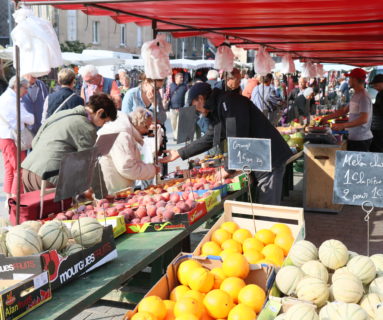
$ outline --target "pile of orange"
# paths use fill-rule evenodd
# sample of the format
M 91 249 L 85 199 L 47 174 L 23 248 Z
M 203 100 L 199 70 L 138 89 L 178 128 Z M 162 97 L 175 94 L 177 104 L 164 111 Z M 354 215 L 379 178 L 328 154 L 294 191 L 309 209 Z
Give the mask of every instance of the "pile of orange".
M 216 319 L 239 320 L 255 320 L 257 315 L 261 310 L 266 298 L 264 290 L 260 287 L 254 284 L 245 284 L 245 280 L 249 273 L 249 264 L 242 254 L 235 252 L 229 252 L 228 258 L 223 261 L 221 267 L 210 270 L 201 265 L 197 260 L 188 259 L 184 261 L 178 266 L 177 275 L 180 285 L 176 286 L 171 292 L 168 300 L 163 300 L 156 296 L 150 296 L 143 299 L 138 306 L 138 312 L 131 317 L 131 320 L 212 320 Z
M 273 264 L 277 266 L 281 266 L 291 247 L 294 241 L 293 235 L 290 229 L 287 225 L 280 223 L 276 223 L 269 229 L 261 229 L 256 232 L 254 236 L 248 229 L 241 228 L 234 222 L 229 221 L 222 224 L 219 229 L 215 230 L 212 234 L 212 238 L 201 247 L 201 256 L 214 255 L 221 256 L 224 261 L 229 252 L 241 253 L 247 260 L 250 264 L 264 263 Z

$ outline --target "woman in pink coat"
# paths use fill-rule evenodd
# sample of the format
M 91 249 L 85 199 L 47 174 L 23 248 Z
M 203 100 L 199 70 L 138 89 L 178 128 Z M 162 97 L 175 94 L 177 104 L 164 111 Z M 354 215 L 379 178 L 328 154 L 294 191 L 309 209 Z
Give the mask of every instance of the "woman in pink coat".
M 146 180 L 151 179 L 159 172 L 159 168 L 153 164 L 147 164 L 142 161 L 140 149 L 144 142 L 143 135 L 147 134 L 153 122 L 151 112 L 140 107 L 128 115 L 120 111 L 116 120 L 102 127 L 98 132 L 99 136 L 104 134 L 119 133 L 119 134 L 109 154 L 100 159 L 100 163 L 106 187 L 110 195 L 122 189 L 135 186 L 135 180 Z

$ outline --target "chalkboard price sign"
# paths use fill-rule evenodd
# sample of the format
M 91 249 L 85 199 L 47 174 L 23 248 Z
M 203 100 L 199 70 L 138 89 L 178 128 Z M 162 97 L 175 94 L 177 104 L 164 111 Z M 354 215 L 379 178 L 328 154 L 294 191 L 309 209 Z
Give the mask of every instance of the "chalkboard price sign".
M 246 138 L 242 138 L 228 137 L 228 166 L 230 170 L 241 170 L 245 168 L 249 168 L 253 171 L 264 172 L 272 172 L 271 157 L 271 143 L 270 139 Z
M 383 153 L 352 152 L 350 151 L 336 151 L 336 162 L 333 199 L 334 203 L 353 205 L 361 205 L 367 201 L 371 202 L 376 207 L 383 207 Z

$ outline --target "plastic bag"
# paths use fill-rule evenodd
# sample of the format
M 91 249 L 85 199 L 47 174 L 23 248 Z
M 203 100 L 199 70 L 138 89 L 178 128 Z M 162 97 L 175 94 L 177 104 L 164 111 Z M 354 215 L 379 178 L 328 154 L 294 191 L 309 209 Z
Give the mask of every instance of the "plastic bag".
M 287 54 L 282 57 L 282 63 L 281 72 L 285 74 L 294 73 L 296 72 L 295 65 L 291 55 L 289 54 Z
M 50 22 L 35 16 L 31 10 L 26 8 L 16 10 L 13 16 L 17 24 L 11 33 L 12 40 L 20 49 L 20 75 L 23 76 L 29 74 L 35 77 L 39 77 L 48 74 L 52 68 L 56 68 L 63 65 L 63 61 L 60 46 L 55 32 Z M 16 60 L 14 58 L 14 66 Z
M 152 79 L 165 79 L 172 71 L 169 58 L 169 54 L 171 53 L 171 44 L 166 41 L 164 34 L 158 34 L 155 40 L 148 41 L 143 44 L 141 51 L 141 55 L 144 61 L 144 69 L 146 77 Z
M 316 71 L 317 77 L 323 77 L 324 75 L 324 68 L 322 64 L 318 63 L 316 65 Z
M 224 43 L 220 45 L 217 49 L 214 68 L 218 70 L 227 71 L 225 72 L 230 72 L 233 70 L 234 62 L 234 55 L 228 43 L 224 42 Z
M 317 74 L 315 66 L 312 62 L 313 61 L 308 61 L 303 64 L 302 75 L 302 77 L 309 78 L 311 78 L 316 77 L 316 73 Z
M 254 69 L 256 73 L 262 76 L 264 76 L 269 73 L 271 73 L 271 70 L 275 68 L 275 63 L 268 52 L 267 52 L 263 46 L 260 46 L 260 47 L 255 57 L 254 62 Z

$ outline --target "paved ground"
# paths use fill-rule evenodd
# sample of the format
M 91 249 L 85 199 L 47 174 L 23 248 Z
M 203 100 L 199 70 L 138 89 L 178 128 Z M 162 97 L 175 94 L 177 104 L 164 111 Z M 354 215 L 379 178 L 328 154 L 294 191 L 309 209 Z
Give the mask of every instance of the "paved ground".
M 340 214 L 327 214 L 321 213 L 305 212 L 306 230 L 306 239 L 312 241 L 317 245 L 327 239 L 333 238 L 341 240 L 347 245 L 350 250 L 355 251 L 361 254 L 366 254 L 367 225 L 364 221 L 364 214 L 359 207 L 346 206 Z M 127 310 L 115 306 L 112 304 L 101 301 L 81 313 L 73 319 L 78 320 L 87 320 L 96 319 L 100 320 L 113 319 L 121 319 Z M 383 246 L 383 210 L 377 210 L 372 214 L 370 223 L 371 227 L 370 237 L 371 253 L 381 253 Z M 295 174 L 294 180 L 295 190 L 291 193 L 289 197 L 284 199 L 282 205 L 302 207 L 302 174 Z M 201 227 L 192 234 L 192 245 L 195 247 L 207 230 Z M 169 166 L 171 170 L 178 166 L 182 168 L 186 168 L 186 163 L 179 160 Z M 0 196 L 0 214 L 5 214 L 3 203 L 4 199 L 4 195 L 1 191 Z M 168 148 L 180 147 L 173 143 L 170 127 L 169 130 L 169 141 Z M 3 169 L 2 164 L 0 164 L 0 181 L 2 181 Z

